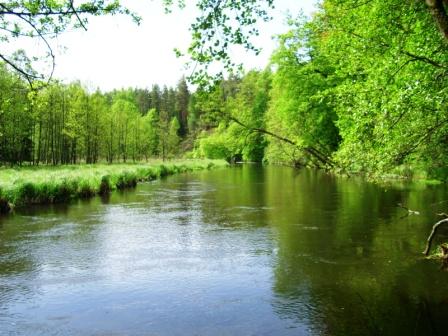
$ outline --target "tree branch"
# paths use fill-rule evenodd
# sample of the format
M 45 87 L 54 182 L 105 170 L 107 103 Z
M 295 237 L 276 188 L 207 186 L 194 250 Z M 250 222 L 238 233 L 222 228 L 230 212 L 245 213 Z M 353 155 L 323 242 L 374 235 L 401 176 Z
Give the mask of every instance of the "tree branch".
M 28 82 L 31 87 L 32 85 L 32 80 L 30 79 L 41 79 L 41 77 L 31 74 L 26 72 L 15 64 L 15 63 L 11 61 L 1 54 L 0 55 L 0 59 L 1 59 L 6 63 L 11 66 L 14 70 L 23 75 Z
M 87 31 L 87 29 L 82 20 L 79 16 L 78 11 L 74 8 L 73 1 L 74 0 L 70 0 L 70 6 L 78 20 L 80 24 L 85 31 Z
M 44 12 L 38 12 L 34 13 L 28 12 L 22 12 L 24 11 L 17 12 L 10 9 L 5 8 L 4 4 L 0 4 L 0 5 L 5 9 L 0 11 L 0 15 L 18 15 L 30 17 L 41 16 L 58 16 L 84 14 L 94 14 L 97 12 L 93 10 L 78 10 L 73 8 L 69 10 L 61 11 L 52 11 L 52 10 Z
M 430 251 L 433 239 L 438 230 L 441 225 L 448 223 L 448 218 L 446 218 L 441 220 L 434 225 L 430 234 L 428 237 L 426 247 L 423 253 L 427 256 L 428 256 Z
M 55 56 L 54 54 L 51 46 L 43 34 L 39 29 L 30 19 L 19 14 L 13 14 L 25 22 L 30 26 L 32 27 L 39 37 L 44 43 L 47 47 L 52 63 L 52 68 L 49 76 L 47 82 L 48 83 L 50 82 L 53 76 L 55 69 Z M 29 78 L 27 73 L 23 71 L 19 71 L 26 76 L 27 76 L 27 80 L 30 84 L 31 86 L 30 78 Z M 3 4 L 0 4 L 1 7 L 7 10 L 9 10 L 9 8 Z M 16 65 L 12 67 L 17 70 L 17 69 Z M 11 62 L 7 62 L 7 63 L 11 65 Z
M 446 64 L 442 64 L 435 61 L 425 56 L 417 55 L 408 51 L 403 49 L 398 49 L 398 53 L 408 56 L 417 61 L 425 62 L 426 63 L 439 68 L 444 68 L 444 69 L 448 68 Z M 342 32 L 347 33 L 353 36 L 363 40 L 371 41 L 378 45 L 379 47 L 386 48 L 391 48 L 391 45 L 383 41 L 375 41 L 353 32 L 342 30 Z
M 289 144 L 299 149 L 304 151 L 312 157 L 316 159 L 320 162 L 327 166 L 334 167 L 335 163 L 329 158 L 319 150 L 311 146 L 305 146 L 307 147 L 299 146 L 298 144 L 291 140 L 269 131 L 261 128 L 256 128 L 246 125 L 234 117 L 230 117 L 230 119 L 239 125 L 251 131 L 262 133 L 268 135 L 277 139 L 281 141 Z
M 427 129 L 426 133 L 421 136 L 417 141 L 414 141 L 410 147 L 402 152 L 396 155 L 395 160 L 396 162 L 400 162 L 402 160 L 408 155 L 412 153 L 415 150 L 429 137 L 438 129 L 444 125 L 448 123 L 448 119 L 444 119 L 446 120 L 443 120 L 437 124 Z

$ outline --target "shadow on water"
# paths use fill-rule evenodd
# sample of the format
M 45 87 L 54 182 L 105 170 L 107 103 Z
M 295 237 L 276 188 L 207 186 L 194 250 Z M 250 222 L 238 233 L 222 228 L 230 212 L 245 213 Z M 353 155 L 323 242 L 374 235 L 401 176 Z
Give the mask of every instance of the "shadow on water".
M 448 315 L 448 275 L 438 270 L 435 263 L 424 260 L 420 254 L 432 218 L 430 214 L 420 217 L 400 219 L 401 213 L 396 204 L 402 202 L 419 209 L 434 200 L 433 190 L 413 191 L 392 188 L 384 189 L 379 186 L 358 181 L 340 179 L 318 173 L 304 172 L 294 183 L 289 195 L 282 194 L 285 199 L 278 203 L 282 217 L 275 220 L 275 226 L 278 230 L 278 260 L 275 270 L 274 290 L 277 295 L 273 305 L 278 313 L 299 320 L 312 318 L 314 332 L 332 335 L 391 335 L 402 334 L 425 335 L 441 335 L 448 329 L 448 321 L 443 317 Z M 292 180 L 273 176 L 271 190 L 277 187 L 281 190 L 286 190 L 279 182 Z M 446 195 L 444 190 L 438 190 L 439 197 Z M 296 302 L 309 302 L 305 306 Z

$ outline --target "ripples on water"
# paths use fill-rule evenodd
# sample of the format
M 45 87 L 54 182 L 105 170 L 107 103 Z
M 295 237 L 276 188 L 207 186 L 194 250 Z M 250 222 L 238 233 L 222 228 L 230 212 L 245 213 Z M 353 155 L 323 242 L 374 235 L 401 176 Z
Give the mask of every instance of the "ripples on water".
M 445 187 L 381 187 L 354 180 L 340 179 L 317 172 L 279 167 L 262 167 L 250 166 L 181 175 L 141 185 L 135 190 L 58 207 L 22 209 L 14 215 L 0 220 L 0 335 L 357 335 L 386 334 L 442 335 L 448 328 L 448 273 L 440 271 L 437 263 L 423 260 L 419 253 L 437 211 L 443 210 L 443 200 L 448 199 Z M 422 212 L 421 216 L 403 217 L 402 209 L 395 207 L 400 202 Z

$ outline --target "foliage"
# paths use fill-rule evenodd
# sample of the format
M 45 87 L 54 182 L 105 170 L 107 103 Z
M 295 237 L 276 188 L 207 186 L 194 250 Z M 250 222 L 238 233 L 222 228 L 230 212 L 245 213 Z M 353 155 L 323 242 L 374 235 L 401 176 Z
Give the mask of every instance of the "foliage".
M 291 30 L 279 37 L 279 46 L 272 58 L 273 70 L 271 84 L 261 91 L 262 113 L 256 112 L 258 89 L 251 71 L 235 82 L 230 94 L 224 95 L 223 82 L 212 90 L 196 95 L 194 108 L 196 121 L 215 115 L 215 121 L 199 141 L 199 154 L 220 157 L 243 155 L 246 160 L 256 159 L 271 162 L 289 162 L 295 165 L 306 165 L 337 168 L 350 172 L 363 172 L 373 176 L 396 174 L 407 176 L 422 176 L 427 179 L 446 179 L 448 175 L 446 167 L 448 131 L 446 101 L 448 97 L 445 83 L 448 70 L 445 38 L 434 23 L 434 15 L 423 1 L 404 4 L 395 0 L 370 2 L 326 0 L 310 21 L 303 18 L 290 19 Z M 251 151 L 250 142 L 258 145 L 258 150 Z M 242 127 L 236 129 L 235 122 Z M 222 125 L 212 131 L 218 124 Z
M 0 63 L 0 164 L 21 165 L 25 163 L 38 164 L 74 164 L 79 162 L 92 163 L 105 160 L 110 163 L 120 161 L 126 162 L 130 160 L 134 162 L 148 159 L 162 154 L 161 144 L 164 143 L 164 157 L 180 155 L 180 143 L 187 135 L 189 95 L 184 79 L 178 89 L 168 88 L 163 89 L 164 94 L 160 94 L 159 86 L 154 86 L 151 91 L 127 89 L 104 93 L 97 91 L 90 93 L 81 83 L 76 82 L 66 85 L 55 81 L 37 91 L 29 88 L 23 79 Z M 177 116 L 183 117 L 184 130 L 178 122 L 176 133 L 169 129 L 170 120 L 178 120 Z
M 371 1 L 367 4 L 358 6 L 343 6 L 337 1 L 325 1 L 320 15 L 314 20 L 316 26 L 315 30 L 319 37 L 319 51 L 334 64 L 341 81 L 330 93 L 338 118 L 337 124 L 342 138 L 341 146 L 335 157 L 340 164 L 347 169 L 379 174 L 389 171 L 398 165 L 416 163 L 426 166 L 427 170 L 435 173 L 439 167 L 443 167 L 447 153 L 444 144 L 448 135 L 446 101 L 448 97 L 445 82 L 447 71 L 446 43 L 437 30 L 424 2 L 411 2 L 403 6 L 402 2 L 391 0 L 389 1 Z M 441 174 L 438 178 L 447 178 Z
M 4 43 L 11 43 L 23 37 L 29 37 L 39 39 L 48 50 L 44 58 L 49 58 L 51 62 L 50 73 L 47 77 L 38 73 L 33 69 L 34 58 L 37 56 L 28 57 L 22 49 L 12 55 L 8 55 L 2 50 L 0 50 L 0 59 L 11 66 L 14 70 L 21 74 L 31 84 L 37 79 L 51 78 L 55 67 L 53 48 L 51 41 L 61 33 L 69 29 L 86 28 L 89 16 L 112 15 L 121 14 L 130 15 L 137 23 L 141 20 L 137 15 L 121 5 L 119 1 L 115 0 L 101 0 L 79 1 L 75 4 L 72 0 L 57 1 L 51 0 L 36 1 L 20 0 L 9 0 L 0 2 L 0 41 Z
M 203 91 L 199 92 L 200 102 L 198 98 L 195 107 L 203 126 L 206 131 L 199 136 L 199 155 L 211 158 L 219 158 L 231 161 L 240 160 L 261 162 L 264 155 L 264 149 L 267 143 L 263 135 L 244 128 L 237 124 L 233 119 L 237 118 L 252 128 L 264 128 L 264 116 L 268 106 L 271 75 L 270 71 L 250 71 L 240 80 L 235 79 L 223 82 L 218 86 L 207 92 Z M 221 120 L 218 127 L 213 130 L 212 123 L 203 122 L 212 116 L 216 122 Z
M 230 72 L 226 78 L 190 93 L 185 78 L 180 79 L 176 88 L 154 86 L 150 89 L 134 89 L 89 93 L 80 83 L 64 84 L 53 82 L 37 91 L 28 89 L 25 82 L 1 64 L 0 71 L 0 162 L 15 165 L 26 163 L 41 164 L 95 163 L 106 159 L 109 163 L 146 160 L 157 155 L 163 159 L 183 155 L 186 149 L 193 149 L 191 156 L 251 161 L 277 162 L 363 173 L 373 176 L 400 176 L 447 180 L 448 174 L 445 163 L 448 158 L 448 93 L 446 85 L 448 62 L 443 22 L 439 21 L 430 2 L 414 1 L 404 4 L 397 0 L 359 2 L 355 0 L 324 0 L 312 18 L 289 18 L 290 31 L 278 37 L 279 46 L 272 57 L 271 68 L 263 71 L 248 71 L 237 76 Z M 230 45 L 235 44 L 251 49 L 250 35 L 256 34 L 257 19 L 269 19 L 268 11 L 274 1 L 247 0 L 239 2 L 198 0 L 196 4 L 203 10 L 193 27 L 193 43 L 189 50 L 194 60 L 205 65 L 197 74 L 197 79 L 214 75 L 203 71 L 215 61 L 222 61 L 230 69 L 233 65 L 228 52 Z M 126 12 L 122 7 L 116 7 L 111 13 Z M 166 6 L 172 6 L 176 1 L 165 1 Z M 437 8 L 446 12 L 446 5 Z M 18 7 L 26 2 L 17 2 Z
M 195 70 L 188 79 L 203 86 L 209 84 L 211 79 L 220 80 L 224 79 L 224 70 L 229 74 L 243 71 L 242 66 L 231 57 L 231 47 L 240 47 L 247 51 L 251 51 L 258 55 L 260 49 L 253 44 L 252 37 L 259 35 L 257 23 L 272 19 L 268 11 L 274 7 L 274 0 L 242 0 L 238 1 L 198 0 L 195 4 L 200 14 L 191 25 L 192 40 L 188 49 L 189 63 Z M 176 50 L 178 56 L 182 56 L 182 51 Z M 218 63 L 222 67 L 215 67 Z M 173 2 L 168 0 L 168 4 Z M 221 70 L 214 71 L 217 68 Z

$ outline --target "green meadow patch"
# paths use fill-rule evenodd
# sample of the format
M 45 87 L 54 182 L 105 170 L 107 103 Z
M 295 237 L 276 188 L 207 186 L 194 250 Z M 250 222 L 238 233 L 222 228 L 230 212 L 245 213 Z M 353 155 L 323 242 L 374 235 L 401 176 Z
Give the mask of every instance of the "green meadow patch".
M 215 160 L 189 160 L 187 161 L 174 161 L 166 162 L 158 161 L 142 164 L 117 164 L 109 165 L 105 164 L 85 165 L 52 166 L 13 168 L 6 168 L 0 169 L 0 213 L 7 213 L 14 207 L 32 204 L 49 204 L 66 202 L 72 199 L 92 197 L 96 195 L 105 195 L 114 190 L 122 190 L 136 187 L 138 182 L 148 181 L 175 174 L 180 173 L 226 166 L 225 161 Z

